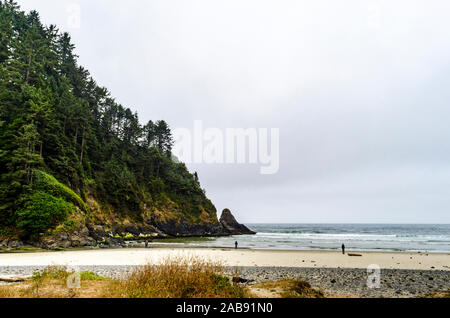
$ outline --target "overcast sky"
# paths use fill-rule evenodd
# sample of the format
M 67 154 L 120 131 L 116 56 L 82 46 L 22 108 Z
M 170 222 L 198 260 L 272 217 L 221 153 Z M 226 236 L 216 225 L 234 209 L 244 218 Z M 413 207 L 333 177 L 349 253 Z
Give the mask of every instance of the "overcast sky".
M 191 171 L 198 171 L 202 185 L 218 209 L 230 208 L 241 222 L 400 223 L 450 223 L 450 2 L 446 0 L 425 1 L 407 0 L 403 1 L 265 0 L 129 0 L 125 1 L 103 0 L 19 0 L 24 10 L 37 9 L 45 24 L 57 24 L 61 30 L 70 32 L 77 49 L 80 64 L 86 67 L 100 85 L 108 88 L 120 103 L 138 112 L 142 122 L 164 118 L 172 127 L 192 128 L 195 120 L 202 120 L 205 127 L 230 128 L 280 128 L 280 171 L 274 175 L 261 175 L 258 165 L 188 165 Z M 79 29 L 70 18 L 73 4 L 79 4 L 81 16 Z

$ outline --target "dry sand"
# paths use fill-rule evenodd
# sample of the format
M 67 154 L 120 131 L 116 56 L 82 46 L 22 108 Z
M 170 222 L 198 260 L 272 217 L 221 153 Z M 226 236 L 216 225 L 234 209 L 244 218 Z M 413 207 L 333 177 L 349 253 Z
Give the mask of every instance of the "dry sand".
M 133 265 L 156 264 L 160 261 L 170 256 L 198 256 L 203 258 L 222 262 L 224 266 L 267 267 L 329 268 L 366 268 L 373 263 L 383 269 L 437 270 L 450 271 L 450 254 L 402 253 L 370 252 L 358 252 L 363 256 L 348 256 L 338 252 L 320 251 L 278 251 L 242 250 L 199 248 L 163 248 L 129 249 L 110 249 L 80 250 L 56 252 L 22 253 L 0 254 L 0 266 L 48 266 L 52 265 L 69 266 Z

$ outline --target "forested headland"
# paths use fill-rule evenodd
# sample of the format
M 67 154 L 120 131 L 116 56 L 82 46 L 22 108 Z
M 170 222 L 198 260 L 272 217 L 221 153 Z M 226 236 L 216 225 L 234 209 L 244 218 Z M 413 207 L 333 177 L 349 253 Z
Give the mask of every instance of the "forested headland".
M 61 33 L 55 25 L 44 26 L 37 11 L 23 12 L 13 0 L 0 1 L 0 235 L 24 240 L 39 241 L 49 245 L 95 245 L 100 240 L 104 243 L 127 236 L 140 237 L 163 235 L 202 235 L 226 233 L 217 219 L 216 209 L 201 187 L 196 173 L 191 174 L 183 163 L 173 160 L 171 150 L 173 143 L 171 132 L 167 122 L 160 120 L 141 124 L 137 114 L 130 109 L 116 102 L 107 89 L 98 85 L 87 70 L 78 64 L 69 33 Z

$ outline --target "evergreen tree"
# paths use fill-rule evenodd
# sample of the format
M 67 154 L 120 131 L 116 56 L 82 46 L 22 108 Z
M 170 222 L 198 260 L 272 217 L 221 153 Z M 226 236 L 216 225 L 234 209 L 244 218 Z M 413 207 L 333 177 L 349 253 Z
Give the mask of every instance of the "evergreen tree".
M 161 120 L 156 122 L 155 133 L 157 146 L 158 148 L 161 152 L 169 155 L 171 152 L 173 145 L 173 138 L 170 129 L 168 125 L 164 120 Z

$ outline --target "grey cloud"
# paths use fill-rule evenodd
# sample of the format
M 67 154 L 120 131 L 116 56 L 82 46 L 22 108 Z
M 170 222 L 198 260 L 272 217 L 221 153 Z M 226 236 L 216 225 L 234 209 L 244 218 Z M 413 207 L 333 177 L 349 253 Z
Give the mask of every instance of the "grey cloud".
M 118 101 L 138 111 L 142 121 L 163 118 L 174 127 L 191 128 L 194 120 L 201 119 L 206 126 L 222 128 L 233 127 L 280 127 L 281 139 L 280 173 L 261 177 L 258 166 L 238 165 L 189 165 L 190 169 L 198 171 L 203 185 L 219 209 L 228 207 L 236 211 L 237 217 L 247 222 L 450 222 L 449 142 L 450 92 L 447 87 L 450 79 L 449 53 L 450 3 L 446 1 L 348 1 L 344 3 L 330 0 L 302 1 L 231 0 L 227 1 L 195 0 L 114 1 L 110 0 L 81 1 L 21 0 L 20 4 L 26 9 L 37 8 L 46 23 L 55 23 L 72 34 L 82 65 L 86 66 L 100 84 L 109 88 Z M 80 3 L 82 16 L 80 29 L 67 28 L 67 5 L 71 3 Z

